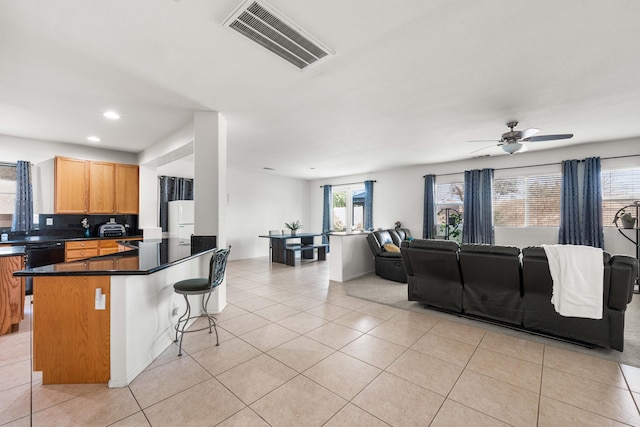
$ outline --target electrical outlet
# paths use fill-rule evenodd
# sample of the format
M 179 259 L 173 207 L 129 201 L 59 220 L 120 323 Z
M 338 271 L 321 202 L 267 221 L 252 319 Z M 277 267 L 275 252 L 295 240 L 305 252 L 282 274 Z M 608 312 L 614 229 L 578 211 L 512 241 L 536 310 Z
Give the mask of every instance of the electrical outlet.
M 115 223 L 116 219 L 117 218 L 111 217 L 110 219 L 110 223 Z
M 96 293 L 95 304 L 95 309 L 98 310 L 106 310 L 106 295 L 102 293 L 102 289 L 100 288 L 96 288 L 95 295 Z
M 49 226 L 53 225 L 53 219 L 52 217 L 48 217 L 47 219 L 46 217 L 46 225 Z

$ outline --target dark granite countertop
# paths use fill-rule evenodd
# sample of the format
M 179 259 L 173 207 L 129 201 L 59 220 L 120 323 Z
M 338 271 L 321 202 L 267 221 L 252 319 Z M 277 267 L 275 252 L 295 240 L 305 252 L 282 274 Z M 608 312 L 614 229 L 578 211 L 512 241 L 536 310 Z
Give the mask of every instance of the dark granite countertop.
M 23 270 L 15 272 L 14 276 L 79 276 L 130 275 L 148 275 L 213 250 L 213 248 L 191 255 L 184 255 L 179 251 L 178 238 L 146 241 L 130 241 L 123 243 L 132 248 L 131 250 L 110 255 L 69 262 L 66 262 Z
M 17 236 L 5 241 L 1 241 L 0 244 L 21 245 L 25 245 L 30 243 L 51 242 L 81 241 L 84 240 L 102 240 L 106 239 L 113 240 L 121 240 L 141 238 L 144 236 L 140 235 L 135 235 L 119 237 L 69 237 L 50 235 L 35 236 L 31 235 L 29 236 Z
M 25 255 L 25 247 L 23 246 L 6 246 L 4 247 L 0 247 L 0 257 L 12 256 L 21 255 Z

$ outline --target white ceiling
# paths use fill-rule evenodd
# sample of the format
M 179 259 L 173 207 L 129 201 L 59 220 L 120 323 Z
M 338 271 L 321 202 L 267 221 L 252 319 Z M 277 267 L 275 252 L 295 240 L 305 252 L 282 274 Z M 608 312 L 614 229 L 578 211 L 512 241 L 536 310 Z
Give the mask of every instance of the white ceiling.
M 470 158 L 472 151 L 484 146 L 468 140 L 499 138 L 509 120 L 520 120 L 518 129 L 541 128 L 540 134 L 575 133 L 573 140 L 531 143 L 530 150 L 640 136 L 640 1 L 572 0 L 568 1 L 458 0 L 268 0 L 271 5 L 337 53 L 302 71 L 221 24 L 242 0 L 1 0 L 0 5 L 0 134 L 89 145 L 87 135 L 100 135 L 100 145 L 137 153 L 191 120 L 193 110 L 219 110 L 229 122 L 228 157 L 229 165 L 259 170 L 270 166 L 275 174 L 310 179 L 352 174 L 394 167 Z M 101 113 L 114 108 L 123 116 L 119 122 L 106 121 Z M 501 154 L 496 147 L 477 154 Z

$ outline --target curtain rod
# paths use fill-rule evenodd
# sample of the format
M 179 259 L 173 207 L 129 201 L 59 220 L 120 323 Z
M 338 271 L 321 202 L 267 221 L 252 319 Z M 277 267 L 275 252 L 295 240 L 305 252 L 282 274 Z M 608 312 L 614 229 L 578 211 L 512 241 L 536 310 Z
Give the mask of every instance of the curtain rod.
M 526 168 L 545 166 L 558 165 L 562 163 L 544 163 L 546 164 L 527 165 L 525 166 L 496 168 L 493 170 L 506 170 Z M 640 154 L 636 154 L 634 155 L 615 156 L 609 157 L 601 157 L 601 160 L 617 159 L 622 158 L 640 157 Z M 465 172 L 451 172 L 453 173 L 437 174 L 437 176 L 444 176 L 455 175 L 460 174 Z M 424 174 L 423 178 L 427 176 Z M 582 161 L 584 160 L 579 160 Z
M 365 180 L 365 181 L 355 182 L 350 183 L 336 184 L 330 184 L 333 186 L 341 186 L 357 184 L 363 183 L 366 181 L 368 181 L 377 182 L 376 180 Z M 320 185 L 320 188 L 323 188 L 324 186 L 325 185 Z
M 7 167 L 17 167 L 17 164 L 15 163 L 4 162 L 0 162 L 0 166 Z

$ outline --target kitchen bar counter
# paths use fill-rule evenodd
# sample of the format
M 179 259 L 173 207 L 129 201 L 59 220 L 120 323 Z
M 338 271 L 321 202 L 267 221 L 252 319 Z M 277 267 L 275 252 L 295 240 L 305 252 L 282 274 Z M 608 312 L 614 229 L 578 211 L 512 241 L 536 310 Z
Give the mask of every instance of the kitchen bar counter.
M 108 383 L 109 387 L 125 387 L 173 342 L 178 314 L 184 312 L 186 306 L 182 297 L 173 292 L 173 284 L 182 279 L 208 276 L 211 248 L 182 258 L 172 248 L 171 239 L 152 241 L 126 242 L 137 245 L 137 249 L 112 255 L 22 270 L 15 276 L 33 276 L 33 370 L 42 372 L 42 384 Z M 212 294 L 208 309 L 213 313 L 219 313 L 226 303 L 226 287 L 225 282 Z M 200 296 L 190 296 L 192 307 L 200 307 Z
M 11 256 L 21 255 L 25 255 L 25 247 L 23 246 L 4 246 L 0 247 L 0 257 Z
M 190 259 L 192 256 L 183 257 L 174 249 L 178 244 L 177 238 L 146 241 L 122 241 L 121 244 L 130 248 L 130 250 L 110 255 L 38 267 L 16 272 L 15 276 L 69 276 L 78 275 L 82 276 L 121 275 L 148 275 Z M 210 250 L 193 255 L 197 256 Z

